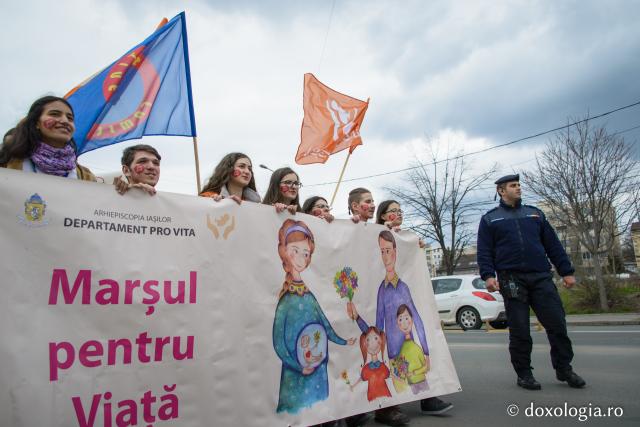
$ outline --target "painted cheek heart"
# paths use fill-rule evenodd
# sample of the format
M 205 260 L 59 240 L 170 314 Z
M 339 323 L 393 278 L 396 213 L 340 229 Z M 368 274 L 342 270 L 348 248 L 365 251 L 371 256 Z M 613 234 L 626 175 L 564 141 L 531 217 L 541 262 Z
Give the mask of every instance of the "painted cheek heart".
M 47 119 L 46 118 L 43 122 L 43 126 L 47 129 L 51 129 L 53 128 L 57 125 L 58 121 L 58 120 L 51 118 Z
M 232 173 L 232 176 L 236 178 L 240 176 L 241 175 L 241 171 L 237 169 L 234 169 Z
M 137 164 L 139 165 L 135 165 L 134 168 L 133 167 L 135 173 L 139 174 L 144 172 L 145 168 L 143 165 Z

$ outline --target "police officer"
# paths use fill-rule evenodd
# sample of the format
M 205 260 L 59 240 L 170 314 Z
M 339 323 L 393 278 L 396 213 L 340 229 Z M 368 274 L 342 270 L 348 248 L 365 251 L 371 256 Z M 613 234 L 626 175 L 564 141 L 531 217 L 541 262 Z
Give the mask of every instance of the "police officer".
M 576 388 L 585 387 L 585 381 L 572 370 L 571 363 L 573 356 L 572 345 L 567 333 L 564 309 L 552 277 L 550 259 L 556 270 L 563 278 L 565 287 L 570 288 L 575 284 L 574 269 L 554 230 L 547 221 L 542 211 L 535 207 L 522 204 L 519 178 L 518 174 L 504 176 L 495 182 L 500 199 L 499 206 L 487 212 L 481 219 L 478 232 L 477 257 L 481 278 L 485 280 L 489 291 L 499 290 L 504 298 L 509 329 L 509 348 L 512 364 L 518 376 L 517 385 L 530 390 L 540 390 L 542 385 L 533 378 L 531 363 L 532 340 L 530 333 L 529 307 L 531 307 L 546 330 L 551 349 L 551 359 L 558 380 L 567 382 L 569 386 Z

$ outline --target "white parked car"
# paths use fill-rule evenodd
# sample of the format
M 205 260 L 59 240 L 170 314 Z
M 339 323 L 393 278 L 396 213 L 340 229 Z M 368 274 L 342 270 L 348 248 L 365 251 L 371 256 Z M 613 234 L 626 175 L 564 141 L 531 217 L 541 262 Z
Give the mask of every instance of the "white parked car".
M 499 329 L 507 328 L 505 308 L 502 295 L 498 292 L 487 292 L 485 283 L 478 275 L 458 275 L 456 276 L 444 276 L 436 277 L 431 280 L 440 318 L 446 324 L 459 324 L 462 329 L 479 329 L 484 321 L 489 321 L 492 327 Z

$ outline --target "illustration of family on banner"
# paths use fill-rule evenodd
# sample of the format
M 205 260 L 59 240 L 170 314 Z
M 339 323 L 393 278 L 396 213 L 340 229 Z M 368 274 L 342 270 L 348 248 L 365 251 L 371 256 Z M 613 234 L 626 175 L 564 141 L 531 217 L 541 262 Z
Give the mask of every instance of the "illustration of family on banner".
M 329 394 L 327 373 L 328 351 L 328 340 L 340 346 L 358 344 L 362 353 L 362 370 L 356 374 L 357 380 L 351 384 L 347 370 L 342 371 L 341 376 L 352 391 L 361 381 L 366 383 L 366 394 L 369 401 L 392 396 L 386 380 L 391 377 L 396 391 L 400 393 L 410 387 L 414 394 L 428 390 L 427 373 L 429 369 L 429 351 L 422 319 L 414 304 L 409 287 L 399 277 L 395 269 L 397 248 L 395 238 L 390 230 L 380 231 L 378 241 L 386 274 L 378 289 L 375 326 L 371 326 L 358 314 L 353 301 L 354 294 L 358 289 L 358 274 L 348 266 L 335 274 L 334 285 L 339 296 L 348 299 L 347 310 L 362 332 L 358 340 L 352 339 L 346 340 L 337 335 L 314 296 L 301 278 L 301 274 L 309 265 L 315 247 L 313 234 L 304 222 L 288 219 L 280 228 L 278 250 L 286 273 L 286 277 L 280 294 L 273 327 L 273 337 L 274 347 L 282 363 L 278 411 L 298 412 L 301 408 L 312 406 L 315 402 L 325 400 Z M 390 366 L 385 362 L 385 347 L 389 355 Z M 414 341 L 414 326 L 420 345 Z
M 271 207 L 163 193 L 154 197 L 120 196 L 107 186 L 0 170 L 0 185 L 13 191 L 0 199 L 4 292 L 0 307 L 7 320 L 2 322 L 0 416 L 1 425 L 133 425 L 163 421 L 168 425 L 203 425 L 215 418 L 218 425 L 310 425 L 387 406 L 459 391 L 460 386 L 438 318 L 423 253 L 413 233 L 391 231 L 382 226 L 339 220 L 330 223 L 306 214 L 276 213 Z M 32 407 L 52 408 L 33 412 Z

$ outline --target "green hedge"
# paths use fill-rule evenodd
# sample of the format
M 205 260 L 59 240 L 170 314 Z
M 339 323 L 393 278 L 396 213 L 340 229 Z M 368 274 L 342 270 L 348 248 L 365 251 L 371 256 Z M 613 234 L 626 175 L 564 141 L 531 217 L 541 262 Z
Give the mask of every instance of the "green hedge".
M 559 293 L 567 314 L 588 314 L 601 312 L 598 287 L 594 280 L 581 280 L 573 289 L 567 289 L 559 285 Z M 640 312 L 640 281 L 637 279 L 625 279 L 605 278 L 605 286 L 610 312 Z

